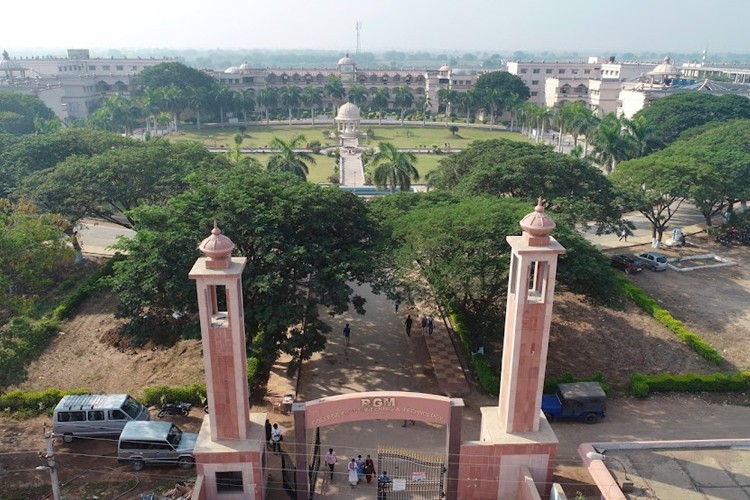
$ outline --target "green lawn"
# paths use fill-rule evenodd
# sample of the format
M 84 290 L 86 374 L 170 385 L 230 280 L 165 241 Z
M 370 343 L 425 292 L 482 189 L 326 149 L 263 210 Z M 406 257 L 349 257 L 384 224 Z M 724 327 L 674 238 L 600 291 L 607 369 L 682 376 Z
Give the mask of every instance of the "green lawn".
M 309 166 L 309 174 L 307 178 L 309 182 L 317 184 L 329 182 L 329 177 L 334 174 L 335 159 L 322 154 L 318 155 L 311 155 L 316 159 L 316 164 Z M 417 161 L 415 165 L 420 175 L 420 183 L 424 182 L 425 176 L 428 172 L 436 168 L 439 160 L 447 155 L 421 154 L 417 154 Z M 262 165 L 266 165 L 271 154 L 248 154 L 259 161 Z
M 451 148 L 460 149 L 466 148 L 472 141 L 499 138 L 520 141 L 530 141 L 526 137 L 518 133 L 511 133 L 506 131 L 459 127 L 459 131 L 454 137 L 446 127 L 432 127 L 388 125 L 370 125 L 362 129 L 371 128 L 375 133 L 374 138 L 361 140 L 361 146 L 377 148 L 377 142 L 389 142 L 400 148 L 429 148 L 433 145 L 443 148 L 446 143 L 450 143 Z M 319 140 L 323 146 L 338 146 L 338 139 L 328 139 L 326 134 L 335 130 L 332 125 L 320 126 L 260 126 L 250 125 L 246 131 L 242 147 L 267 147 L 275 136 L 287 141 L 297 134 L 304 134 L 307 141 Z M 209 147 L 232 147 L 239 128 L 235 126 L 223 128 L 212 128 L 199 131 L 182 131 L 169 135 L 170 141 L 198 141 Z M 323 154 L 313 155 L 317 163 L 309 168 L 308 181 L 315 183 L 325 183 L 334 172 L 334 159 Z M 422 182 L 429 171 L 436 169 L 439 160 L 446 155 L 418 154 L 417 168 Z M 269 154 L 252 154 L 262 165 L 266 165 Z
M 375 133 L 375 137 L 369 141 L 369 146 L 376 147 L 378 142 L 390 142 L 400 148 L 430 147 L 436 145 L 442 148 L 447 142 L 454 148 L 464 148 L 475 140 L 484 140 L 496 138 L 503 138 L 520 141 L 529 141 L 526 137 L 518 133 L 511 133 L 506 131 L 459 127 L 458 134 L 454 136 L 444 127 L 431 127 L 387 125 L 379 126 L 374 125 L 363 127 L 363 131 L 370 127 Z M 334 126 L 248 126 L 242 147 L 267 147 L 274 136 L 288 141 L 293 136 L 301 133 L 305 135 L 307 141 L 318 140 L 324 145 L 334 146 L 338 144 L 337 139 L 329 139 L 323 134 L 334 131 Z M 182 131 L 169 135 L 171 141 L 199 141 L 208 147 L 230 147 L 234 145 L 233 137 L 238 131 L 236 126 L 223 128 L 214 128 L 198 131 Z M 363 145 L 368 145 L 368 140 L 363 140 Z

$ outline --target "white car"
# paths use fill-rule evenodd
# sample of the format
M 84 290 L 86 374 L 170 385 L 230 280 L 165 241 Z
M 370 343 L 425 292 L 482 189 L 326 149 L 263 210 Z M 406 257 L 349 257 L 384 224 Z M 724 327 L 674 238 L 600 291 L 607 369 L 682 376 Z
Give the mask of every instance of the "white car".
M 653 271 L 663 271 L 667 269 L 668 260 L 666 256 L 662 254 L 654 252 L 648 252 L 637 255 L 642 263 L 649 269 Z

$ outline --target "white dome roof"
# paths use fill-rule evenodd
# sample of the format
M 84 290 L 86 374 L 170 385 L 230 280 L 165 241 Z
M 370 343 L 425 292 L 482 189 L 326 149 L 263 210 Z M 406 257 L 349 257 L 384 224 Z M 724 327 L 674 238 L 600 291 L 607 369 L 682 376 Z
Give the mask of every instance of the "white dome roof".
M 245 62 L 239 66 L 240 71 L 241 70 L 250 70 L 251 68 L 251 67 L 246 60 Z
M 339 108 L 337 115 L 336 120 L 347 121 L 360 121 L 360 109 L 354 104 L 350 102 L 347 102 Z
M 649 75 L 677 76 L 681 74 L 680 70 L 672 64 L 670 59 L 667 55 L 664 59 L 663 63 L 656 66 L 653 70 L 649 72 Z
M 350 58 L 348 53 L 346 53 L 346 55 L 340 59 L 339 60 L 337 64 L 340 65 L 356 65 L 355 61 L 351 58 Z
M 439 68 L 439 71 L 443 72 L 445 71 L 449 71 L 451 70 L 450 66 L 446 65 L 444 65 Z
M 236 74 L 240 73 L 240 68 L 236 67 L 237 66 L 233 66 L 228 68 L 223 72 L 226 74 Z
M 2 60 L 0 60 L 0 70 L 8 71 L 23 70 L 22 66 L 16 61 L 10 59 L 7 51 L 3 51 L 2 56 Z

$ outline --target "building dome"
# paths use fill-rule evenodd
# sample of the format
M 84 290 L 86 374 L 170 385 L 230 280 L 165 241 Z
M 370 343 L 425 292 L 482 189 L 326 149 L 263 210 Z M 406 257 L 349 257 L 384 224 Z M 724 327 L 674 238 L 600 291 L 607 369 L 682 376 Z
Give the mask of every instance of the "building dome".
M 340 66 L 343 65 L 355 65 L 355 61 L 351 58 L 350 58 L 348 53 L 346 53 L 345 56 L 340 59 L 339 60 L 337 64 Z
M 236 67 L 237 66 L 234 66 L 230 67 L 225 70 L 224 71 L 225 74 L 236 74 L 240 73 L 240 68 Z
M 677 76 L 681 74 L 680 70 L 672 64 L 670 58 L 666 56 L 663 62 L 657 66 L 651 71 L 647 74 L 655 76 Z
M 239 70 L 243 71 L 247 71 L 251 69 L 251 67 L 246 60 L 244 63 L 239 66 Z
M 360 111 L 359 107 L 349 101 L 339 108 L 336 119 L 338 121 L 360 121 Z
M 541 198 L 540 197 L 534 211 L 526 215 L 519 223 L 523 231 L 524 239 L 532 246 L 539 246 L 548 244 L 549 240 L 549 235 L 556 226 L 555 222 L 545 213 Z
M 439 71 L 444 72 L 450 71 L 451 70 L 450 66 L 446 65 L 444 65 L 439 68 Z
M 20 71 L 24 68 L 16 61 L 10 59 L 7 51 L 3 51 L 2 56 L 2 60 L 0 60 L 0 71 Z

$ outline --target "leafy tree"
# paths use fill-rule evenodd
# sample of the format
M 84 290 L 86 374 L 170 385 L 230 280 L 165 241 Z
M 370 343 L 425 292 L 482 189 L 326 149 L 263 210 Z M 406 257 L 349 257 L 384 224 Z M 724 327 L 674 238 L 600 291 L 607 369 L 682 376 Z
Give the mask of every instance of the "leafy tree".
M 685 181 L 691 178 L 695 166 L 690 158 L 673 156 L 668 154 L 656 154 L 624 162 L 620 166 L 610 177 L 614 185 L 620 192 L 626 208 L 639 211 L 652 225 L 652 246 L 659 247 L 664 233 L 667 229 L 670 221 L 690 192 L 690 187 Z
M 48 214 L 38 214 L 35 206 L 24 199 L 15 204 L 6 199 L 0 199 L 0 319 L 6 319 L 10 316 L 23 313 L 38 295 L 50 288 L 53 284 L 62 280 L 73 261 L 73 252 L 63 231 L 66 224 L 59 216 Z
M 586 161 L 552 152 L 549 146 L 541 146 L 505 140 L 474 141 L 467 149 L 443 159 L 430 179 L 430 186 L 439 190 L 449 190 L 464 196 L 488 195 L 533 200 L 541 196 L 545 201 L 545 209 L 572 227 L 578 224 L 586 225 L 591 221 L 595 222 L 598 232 L 610 232 L 621 224 L 616 195 L 609 180 L 596 168 Z
M 452 106 L 456 105 L 459 101 L 460 97 L 457 91 L 446 88 L 442 88 L 438 90 L 438 97 L 439 105 L 444 107 L 445 125 L 447 126 L 448 119 L 452 112 Z
M 434 294 L 439 302 L 467 317 L 471 332 L 486 337 L 486 342 L 502 338 L 510 258 L 510 249 L 505 236 L 521 234 L 518 223 L 531 209 L 532 203 L 507 198 L 450 196 L 442 192 L 417 196 L 401 194 L 371 201 L 371 209 L 375 218 L 384 222 L 384 244 L 389 250 L 390 268 L 389 279 L 413 301 Z M 560 261 L 558 283 L 576 293 L 584 293 L 601 303 L 617 303 L 621 296 L 606 258 L 573 230 L 562 224 L 552 234 L 570 250 Z
M 43 135 L 25 136 L 8 144 L 0 153 L 0 197 L 7 197 L 20 183 L 22 179 L 34 172 L 55 166 L 59 162 L 70 156 L 76 155 L 89 156 L 100 153 L 129 144 L 133 144 L 132 140 L 113 133 L 95 130 L 75 129 L 62 129 L 50 134 Z
M 405 112 L 406 110 L 411 108 L 413 104 L 414 98 L 412 92 L 410 88 L 405 86 L 393 88 L 394 102 L 395 107 L 401 109 L 401 124 L 403 127 Z
M 130 319 L 134 326 L 145 313 L 164 321 L 175 310 L 193 312 L 197 310 L 194 285 L 186 276 L 198 255 L 197 242 L 206 237 L 215 219 L 236 245 L 237 254 L 249 258 L 243 278 L 246 332 L 254 341 L 254 347 L 274 354 L 261 369 L 268 370 L 278 351 L 290 353 L 296 363 L 323 348 L 330 328 L 319 315 L 324 310 L 331 315 L 342 314 L 351 303 L 358 312 L 363 313 L 364 299 L 354 296 L 350 284 L 366 282 L 373 268 L 371 256 L 375 229 L 363 201 L 345 191 L 318 187 L 288 175 L 238 168 L 221 171 L 209 170 L 193 178 L 193 188 L 177 196 L 164 205 L 145 207 L 134 212 L 137 234 L 134 239 L 121 241 L 118 245 L 127 252 L 127 258 L 116 266 L 112 283 L 121 300 L 119 314 Z
M 247 124 L 248 120 L 248 114 L 255 110 L 255 106 L 256 98 L 254 89 L 250 88 L 251 89 L 241 89 L 236 91 L 235 102 L 239 109 L 242 113 L 244 118 L 244 123 Z
M 190 89 L 203 88 L 208 92 L 219 85 L 215 79 L 206 73 L 178 62 L 168 62 L 145 68 L 137 75 L 137 82 L 146 92 L 157 88 L 166 88 L 175 87 L 185 92 Z
M 628 159 L 639 158 L 647 155 L 656 150 L 661 149 L 662 145 L 655 135 L 654 128 L 643 116 L 638 116 L 631 120 L 624 119 L 623 123 L 625 130 L 630 142 L 630 150 L 628 154 Z
M 161 204 L 186 189 L 185 176 L 201 164 L 215 165 L 222 160 L 197 143 L 183 143 L 172 145 L 166 141 L 136 142 L 129 147 L 114 149 L 90 157 L 82 156 L 71 156 L 54 168 L 38 172 L 25 180 L 21 192 L 48 211 L 62 214 L 73 223 L 84 217 L 95 217 L 130 228 L 135 224 L 128 212 L 142 204 Z
M 279 138 L 274 137 L 271 142 L 271 147 L 280 150 L 269 158 L 267 166 L 268 170 L 274 172 L 287 172 L 306 180 L 306 177 L 309 173 L 308 164 L 316 164 L 315 159 L 308 153 L 294 150 L 300 148 L 306 140 L 305 135 L 299 134 L 291 139 L 288 143 Z
M 45 127 L 46 122 L 54 123 L 59 121 L 55 116 L 52 110 L 47 107 L 39 98 L 25 95 L 14 92 L 0 92 L 0 133 L 5 133 L 17 135 L 31 134 Z
M 409 191 L 412 180 L 419 180 L 419 173 L 414 165 L 418 158 L 412 153 L 399 151 L 392 143 L 380 142 L 379 149 L 372 157 L 368 163 L 371 171 L 374 184 L 379 188 L 388 187 L 394 194 L 397 187 L 402 191 Z
M 106 98 L 102 104 L 87 120 L 88 124 L 93 127 L 116 132 L 122 132 L 126 135 L 131 135 L 133 130 L 139 122 L 143 115 L 143 111 L 136 102 L 130 100 L 117 93 Z
M 504 71 L 496 71 L 481 75 L 474 84 L 473 88 L 477 94 L 480 102 L 490 113 L 492 124 L 496 115 L 500 114 L 508 107 L 511 102 L 519 100 L 524 101 L 528 99 L 530 95 L 530 91 L 524 82 L 517 76 Z
M 657 100 L 635 114 L 635 119 L 643 118 L 652 129 L 654 138 L 659 144 L 667 145 L 674 141 L 684 131 L 711 121 L 719 121 L 750 118 L 750 100 L 740 95 L 730 94 L 718 96 L 696 92 L 692 92 L 664 97 Z

